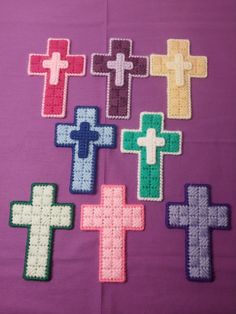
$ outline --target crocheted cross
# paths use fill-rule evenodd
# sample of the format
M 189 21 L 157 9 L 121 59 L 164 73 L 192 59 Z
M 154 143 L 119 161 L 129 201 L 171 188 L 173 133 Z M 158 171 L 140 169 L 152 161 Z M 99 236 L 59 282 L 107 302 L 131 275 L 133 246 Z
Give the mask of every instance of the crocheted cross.
M 167 105 L 168 103 L 167 112 L 168 118 L 179 119 L 190 119 L 192 115 L 191 102 L 191 78 L 205 78 L 207 75 L 207 58 L 203 56 L 190 56 L 190 42 L 186 40 L 169 39 L 167 42 L 167 48 L 168 50 L 167 55 L 162 55 L 152 54 L 150 57 L 150 74 L 153 76 L 167 76 L 168 87 L 167 88 L 168 94 Z
M 55 39 L 49 38 L 47 46 L 47 54 L 30 54 L 29 58 L 28 73 L 30 75 L 40 75 L 45 77 L 44 85 L 42 109 L 41 113 L 43 117 L 48 117 L 61 118 L 65 117 L 66 109 L 67 82 L 69 76 L 81 76 L 85 75 L 85 63 L 86 59 L 85 55 L 69 55 L 69 49 L 70 41 L 67 39 Z
M 56 203 L 56 190 L 57 188 L 55 184 L 50 184 L 34 183 L 32 186 L 31 198 L 30 202 L 25 202 L 15 201 L 11 203 L 10 221 L 10 225 L 14 227 L 23 227 L 28 228 L 28 233 L 24 272 L 24 278 L 28 280 L 50 280 L 50 274 L 52 253 L 53 231 L 56 229 L 71 229 L 73 225 L 73 204 L 61 203 Z
M 96 230 L 100 231 L 99 258 L 99 280 L 102 282 L 125 282 L 125 236 L 127 230 L 140 231 L 144 229 L 144 209 L 143 205 L 127 205 L 125 201 L 126 198 L 124 185 L 102 185 L 101 190 L 101 204 L 97 205 L 82 205 L 81 210 L 81 230 Z
M 187 278 L 192 281 L 213 281 L 213 276 L 212 249 L 211 232 L 214 229 L 229 229 L 230 225 L 230 210 L 228 205 L 222 204 L 212 204 L 210 198 L 210 188 L 208 185 L 194 184 L 190 184 L 185 186 L 186 192 L 186 198 L 185 203 L 167 203 L 167 226 L 171 228 L 182 228 L 186 229 L 186 266 Z
M 94 75 L 103 76 L 107 76 L 107 102 L 106 117 L 113 119 L 130 119 L 131 81 L 133 77 L 138 77 L 140 78 L 148 76 L 148 57 L 138 56 L 132 56 L 132 41 L 128 39 L 122 39 L 110 38 L 109 54 L 100 54 L 94 53 L 92 56 L 91 73 Z
M 138 161 L 138 199 L 149 200 L 153 200 L 161 201 L 163 198 L 163 157 L 167 154 L 177 155 L 181 154 L 182 133 L 178 131 L 168 131 L 164 130 L 164 115 L 161 113 L 153 113 L 143 112 L 140 116 L 140 130 L 122 130 L 121 149 L 122 153 L 135 153 L 139 154 Z
M 97 164 L 97 150 L 100 148 L 114 148 L 116 145 L 116 128 L 112 125 L 104 125 L 99 123 L 98 107 L 75 107 L 75 113 L 74 124 L 66 124 L 62 123 L 56 125 L 56 131 L 55 138 L 56 146 L 61 147 L 72 147 L 72 165 L 70 189 L 71 193 L 95 193 L 95 188 Z

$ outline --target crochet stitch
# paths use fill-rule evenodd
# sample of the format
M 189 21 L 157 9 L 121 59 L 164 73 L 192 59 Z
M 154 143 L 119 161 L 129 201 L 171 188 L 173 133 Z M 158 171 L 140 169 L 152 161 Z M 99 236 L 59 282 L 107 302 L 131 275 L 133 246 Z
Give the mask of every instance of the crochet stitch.
M 55 184 L 41 183 L 32 183 L 31 198 L 30 202 L 25 202 L 15 201 L 11 203 L 10 214 L 10 226 L 28 228 L 28 234 L 26 248 L 26 253 L 24 271 L 23 277 L 27 280 L 36 280 L 45 281 L 50 279 L 53 241 L 53 231 L 56 229 L 72 229 L 73 225 L 73 217 L 74 205 L 69 203 L 56 203 L 56 193 L 57 187 Z
M 81 224 L 80 226 L 81 230 L 96 230 L 100 231 L 99 260 L 99 280 L 102 282 L 123 282 L 126 280 L 125 275 L 125 239 L 126 231 L 131 230 L 136 231 L 140 231 L 144 229 L 144 205 L 127 205 L 125 201 L 126 198 L 124 185 L 102 185 L 101 190 L 101 204 L 97 205 L 81 205 Z
M 75 113 L 74 124 L 66 124 L 62 123 L 56 125 L 55 145 L 59 147 L 72 147 L 72 165 L 70 189 L 71 193 L 95 193 L 95 189 L 97 165 L 97 150 L 100 148 L 116 148 L 116 127 L 113 125 L 99 124 L 99 107 L 84 107 L 80 106 L 75 108 Z
M 57 118 L 62 118 L 66 116 L 67 82 L 69 76 L 85 76 L 86 55 L 69 55 L 69 49 L 70 43 L 69 39 L 61 39 L 49 38 L 47 45 L 47 54 L 29 54 L 28 75 L 39 75 L 44 76 L 44 85 L 42 109 L 41 113 L 42 117 Z
M 140 117 L 140 126 L 139 130 L 135 130 L 123 129 L 121 135 L 121 152 L 126 153 L 134 153 L 138 154 L 138 199 L 142 200 L 161 201 L 163 198 L 163 158 L 165 154 L 181 155 L 182 135 L 181 131 L 168 131 L 164 130 L 164 113 L 141 112 Z
M 167 76 L 167 91 L 168 95 L 167 104 L 167 117 L 173 119 L 190 119 L 192 115 L 191 102 L 191 78 L 207 78 L 207 58 L 204 56 L 190 56 L 190 44 L 189 40 L 185 40 L 169 39 L 167 42 L 167 47 L 168 51 L 167 55 L 162 55 L 152 54 L 150 57 L 150 76 Z
M 91 65 L 91 74 L 99 76 L 107 76 L 107 94 L 106 117 L 113 119 L 130 119 L 131 87 L 131 82 L 133 77 L 143 78 L 148 76 L 148 57 L 132 55 L 132 40 L 128 39 L 111 38 L 110 41 L 108 54 L 98 54 L 96 53 L 92 54 Z
M 185 187 L 186 199 L 184 203 L 167 203 L 167 226 L 170 228 L 182 228 L 186 230 L 186 266 L 187 278 L 192 281 L 212 281 L 214 278 L 213 274 L 212 251 L 212 236 L 211 234 L 213 229 L 230 229 L 230 210 L 229 205 L 223 204 L 215 204 L 211 203 L 211 191 L 209 185 L 197 184 L 187 184 Z

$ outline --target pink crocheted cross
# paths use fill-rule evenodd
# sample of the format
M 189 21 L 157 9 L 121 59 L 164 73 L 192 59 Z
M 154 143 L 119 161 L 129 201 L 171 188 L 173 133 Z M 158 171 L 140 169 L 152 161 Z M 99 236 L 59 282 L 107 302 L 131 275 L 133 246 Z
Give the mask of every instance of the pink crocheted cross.
M 101 204 L 97 205 L 82 205 L 81 210 L 81 230 L 96 230 L 100 231 L 99 267 L 99 280 L 102 282 L 125 282 L 125 235 L 127 230 L 135 230 L 139 231 L 144 229 L 144 205 L 128 205 L 125 203 L 126 195 L 124 185 L 102 185 L 101 192 Z

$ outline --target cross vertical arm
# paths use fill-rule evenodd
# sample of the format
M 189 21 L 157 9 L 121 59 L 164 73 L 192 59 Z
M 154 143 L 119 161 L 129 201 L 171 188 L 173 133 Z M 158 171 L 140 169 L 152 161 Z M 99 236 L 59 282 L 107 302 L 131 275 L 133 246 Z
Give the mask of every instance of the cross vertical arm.
M 143 149 L 140 156 L 139 155 L 138 168 L 138 184 L 137 191 L 138 195 L 137 196 L 139 200 L 160 201 L 163 199 L 163 178 L 162 171 L 163 163 L 163 159 L 158 156 L 159 161 L 158 165 L 156 162 L 156 164 L 148 165 L 146 161 L 146 154 L 144 149 Z
M 47 53 L 48 55 L 54 52 L 60 51 L 62 58 L 67 58 L 65 57 L 69 54 L 70 44 L 70 40 L 66 38 L 49 38 L 47 41 Z
M 174 72 L 169 72 L 169 74 L 167 80 L 168 99 L 167 106 L 167 114 L 168 118 L 173 119 L 190 119 L 192 115 L 191 98 L 191 80 L 189 75 L 187 75 L 184 79 L 184 85 L 176 87 L 176 83 L 175 82 L 176 78 L 175 76 L 175 72 L 173 71 Z
M 82 122 L 86 122 L 90 124 L 91 126 L 95 126 L 99 124 L 99 111 L 98 107 L 94 106 L 76 106 L 74 110 L 74 126 L 75 124 L 78 128 Z
M 167 42 L 167 54 L 172 57 L 178 53 L 186 57 L 190 55 L 190 41 L 187 39 L 168 39 Z
M 90 143 L 88 151 L 88 158 L 79 158 L 79 146 L 77 143 L 72 149 L 72 156 L 73 154 L 71 167 L 70 188 L 70 192 L 73 194 L 94 194 L 96 190 L 96 184 L 95 186 L 97 175 L 96 171 L 97 167 L 97 150 L 94 145 Z
M 161 112 L 141 112 L 140 117 L 140 130 L 144 133 L 149 129 L 151 128 L 156 129 L 157 133 L 160 134 L 161 134 L 164 129 L 164 114 Z

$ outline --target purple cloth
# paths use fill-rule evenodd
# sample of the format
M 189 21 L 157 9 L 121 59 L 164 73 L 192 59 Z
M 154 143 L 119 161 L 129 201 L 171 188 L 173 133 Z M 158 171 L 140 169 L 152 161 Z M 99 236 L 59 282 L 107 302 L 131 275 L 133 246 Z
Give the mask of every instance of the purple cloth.
M 235 0 L 138 0 L 51 0 L 45 1 L 20 0 L 2 0 L 0 14 L 0 71 L 1 75 L 0 156 L 0 314 L 156 314 L 236 314 L 236 230 L 235 226 L 236 130 L 235 124 L 236 50 L 235 36 L 236 5 Z M 81 204 L 100 202 L 100 184 L 127 184 L 128 203 L 138 203 L 136 195 L 137 185 L 137 155 L 121 154 L 119 147 L 120 136 L 117 150 L 103 150 L 99 151 L 98 191 L 96 195 L 73 195 L 69 193 L 69 181 L 71 161 L 71 149 L 60 150 L 54 146 L 55 119 L 43 119 L 40 115 L 43 89 L 43 78 L 27 76 L 28 53 L 46 53 L 46 41 L 50 37 L 71 39 L 71 54 L 86 54 L 88 59 L 87 74 L 83 77 L 69 79 L 68 102 L 68 116 L 63 122 L 72 122 L 75 105 L 98 105 L 101 109 L 101 123 L 113 123 L 105 118 L 106 79 L 90 75 L 89 70 L 91 52 L 108 53 L 109 37 L 131 38 L 134 42 L 133 54 L 146 56 L 152 53 L 166 54 L 168 38 L 190 39 L 192 55 L 207 55 L 209 62 L 209 74 L 207 79 L 192 79 L 193 119 L 186 121 L 165 119 L 165 129 L 183 131 L 183 154 L 179 156 L 166 156 L 164 162 L 164 202 L 144 202 L 146 210 L 146 227 L 144 232 L 127 232 L 127 283 L 100 284 L 98 280 L 98 232 L 81 232 L 79 226 Z M 183 202 L 184 183 L 206 183 L 212 185 L 212 201 L 216 203 L 230 203 L 232 210 L 232 231 L 213 231 L 213 246 L 215 279 L 214 283 L 198 283 L 186 281 L 185 272 L 184 232 L 180 230 L 169 230 L 165 224 L 165 206 L 168 201 Z M 30 187 L 33 182 L 58 183 L 58 202 L 71 202 L 76 204 L 75 228 L 71 231 L 61 230 L 55 232 L 52 281 L 48 282 L 26 281 L 22 279 L 27 229 L 8 227 L 10 202 L 14 200 L 28 201 L 30 197 Z M 131 120 L 114 121 L 118 128 L 138 128 L 140 111 L 159 111 L 167 113 L 166 78 L 149 77 L 141 80 L 133 78 Z

